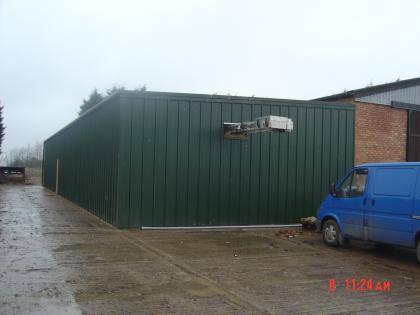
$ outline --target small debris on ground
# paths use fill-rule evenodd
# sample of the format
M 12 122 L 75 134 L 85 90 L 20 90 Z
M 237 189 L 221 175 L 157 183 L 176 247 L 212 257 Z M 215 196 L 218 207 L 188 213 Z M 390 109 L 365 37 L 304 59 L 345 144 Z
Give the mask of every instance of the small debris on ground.
M 281 236 L 287 238 L 293 238 L 301 234 L 302 234 L 302 232 L 298 230 L 279 230 L 278 232 L 277 230 L 276 236 Z
M 305 228 L 312 229 L 316 229 L 316 226 L 317 218 L 313 216 L 309 217 L 301 218 L 300 221 L 303 227 Z

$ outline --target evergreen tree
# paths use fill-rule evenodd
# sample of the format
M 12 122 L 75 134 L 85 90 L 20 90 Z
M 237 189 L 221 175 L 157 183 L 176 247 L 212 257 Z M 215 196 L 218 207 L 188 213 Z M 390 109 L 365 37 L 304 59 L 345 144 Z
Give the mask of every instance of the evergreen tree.
M 123 86 L 119 86 L 115 85 L 110 89 L 106 90 L 106 92 L 105 96 L 98 92 L 96 88 L 94 89 L 87 100 L 85 99 L 84 98 L 83 103 L 80 107 L 79 116 L 86 112 L 87 111 L 105 98 L 125 89 L 125 87 Z M 146 85 L 144 85 L 134 90 L 137 91 L 143 92 L 147 90 Z
M 79 116 L 81 115 L 97 104 L 101 101 L 102 101 L 104 97 L 98 92 L 96 88 L 92 91 L 92 92 L 87 100 L 85 99 L 84 98 L 83 103 L 80 107 Z
M 144 84 L 140 87 L 135 89 L 135 91 L 142 92 L 148 91 L 147 90 L 147 88 L 145 84 Z
M 114 85 L 110 90 L 109 88 L 106 92 L 108 97 L 109 96 L 110 96 L 118 92 L 119 91 L 121 91 L 125 89 L 125 87 L 123 86 L 118 86 Z

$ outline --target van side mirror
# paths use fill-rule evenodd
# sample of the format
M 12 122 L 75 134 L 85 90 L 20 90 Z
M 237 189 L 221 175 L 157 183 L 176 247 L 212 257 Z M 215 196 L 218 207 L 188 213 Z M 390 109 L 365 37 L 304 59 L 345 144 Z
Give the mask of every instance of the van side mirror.
M 336 196 L 336 189 L 335 185 L 336 187 L 335 183 L 331 183 L 330 186 L 329 190 L 330 194 L 334 197 Z

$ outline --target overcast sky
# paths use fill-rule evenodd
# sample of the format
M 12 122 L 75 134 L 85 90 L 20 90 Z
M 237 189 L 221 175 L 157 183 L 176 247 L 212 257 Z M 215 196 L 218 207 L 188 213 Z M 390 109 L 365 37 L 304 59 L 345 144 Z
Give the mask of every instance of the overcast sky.
M 377 84 L 420 76 L 420 1 L 318 1 L 227 1 L 127 1 L 104 1 L 74 0 L 70 1 L 16 0 L 0 0 L 0 99 L 4 107 L 6 135 L 3 149 L 7 150 L 43 140 L 77 117 L 80 102 L 96 87 L 100 92 L 117 84 L 132 90 L 146 83 L 148 90 L 199 93 L 227 93 L 250 96 L 303 99 L 309 99 L 365 86 L 371 82 Z

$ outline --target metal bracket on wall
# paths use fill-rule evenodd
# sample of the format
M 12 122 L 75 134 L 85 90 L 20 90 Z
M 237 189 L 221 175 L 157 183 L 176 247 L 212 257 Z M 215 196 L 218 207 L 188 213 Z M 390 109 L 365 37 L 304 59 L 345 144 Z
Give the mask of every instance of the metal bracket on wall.
M 247 139 L 248 134 L 252 133 L 263 132 L 291 132 L 293 129 L 293 122 L 290 118 L 270 115 L 270 116 L 257 117 L 255 121 L 251 121 L 239 123 L 223 123 L 224 129 L 224 139 L 234 139 L 243 140 Z

